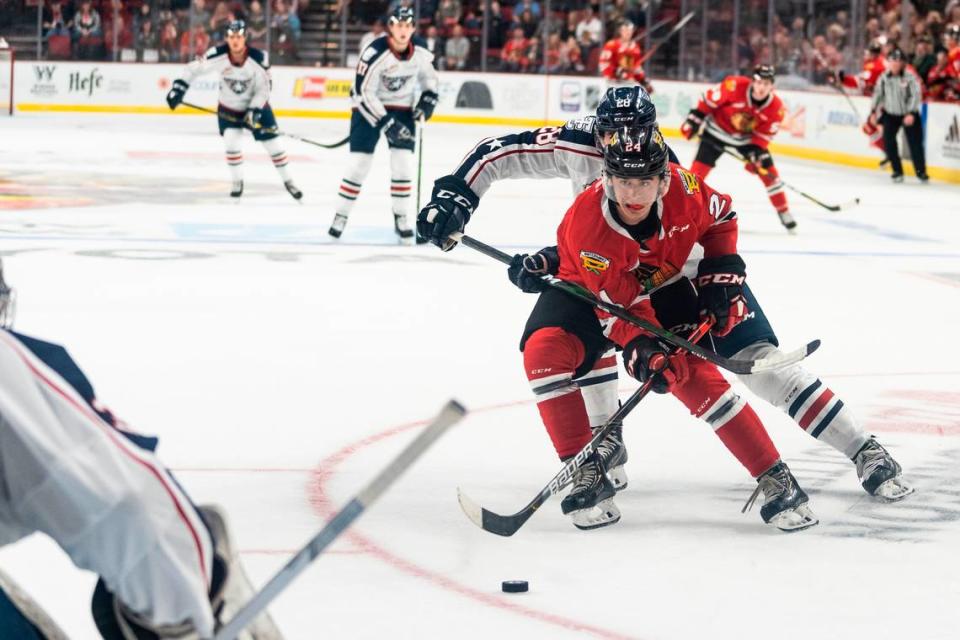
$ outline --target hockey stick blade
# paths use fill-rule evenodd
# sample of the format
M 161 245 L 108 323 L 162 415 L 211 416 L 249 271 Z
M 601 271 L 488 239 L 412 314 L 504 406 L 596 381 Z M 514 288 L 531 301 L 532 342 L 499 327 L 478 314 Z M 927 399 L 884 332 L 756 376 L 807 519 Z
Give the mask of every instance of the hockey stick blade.
M 345 138 L 333 143 L 322 143 L 271 128 L 262 130 L 294 139 L 307 144 L 327 149 L 332 149 L 341 147 L 349 142 L 350 137 L 348 134 Z M 203 112 L 216 115 L 230 121 L 241 125 L 246 129 L 253 131 L 255 128 L 250 126 L 244 119 L 222 113 L 221 112 L 188 102 L 182 100 L 181 104 L 186 107 Z M 260 130 L 262 128 L 258 127 L 256 129 Z
M 268 605 L 342 533 L 436 441 L 451 427 L 460 421 L 467 413 L 465 408 L 454 400 L 449 400 L 439 413 L 373 480 L 357 494 L 285 565 L 271 578 L 269 582 L 246 603 L 229 622 L 216 633 L 214 640 L 234 640 L 243 629 L 266 609 Z
M 768 364 L 761 369 L 757 369 L 757 361 L 727 358 L 693 343 L 655 324 L 634 316 L 618 305 L 601 300 L 590 291 L 577 284 L 563 280 L 551 275 L 543 275 L 542 280 L 552 287 L 556 288 L 599 308 L 620 319 L 643 329 L 676 347 L 681 347 L 698 357 L 736 374 L 748 374 L 759 371 L 771 370 L 787 366 L 804 358 L 819 347 L 819 341 L 815 340 L 805 347 L 778 357 L 768 359 Z M 466 246 L 508 265 L 512 262 L 512 256 L 465 234 L 458 232 L 450 233 L 449 238 L 462 243 Z

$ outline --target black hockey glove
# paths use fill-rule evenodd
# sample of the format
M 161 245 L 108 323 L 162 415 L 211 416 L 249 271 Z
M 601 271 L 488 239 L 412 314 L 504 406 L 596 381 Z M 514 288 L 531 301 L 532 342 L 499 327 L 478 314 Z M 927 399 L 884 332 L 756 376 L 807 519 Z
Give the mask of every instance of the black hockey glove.
M 388 114 L 379 121 L 379 126 L 392 147 L 413 151 L 415 147 L 415 137 L 409 128 L 402 123 L 394 119 L 391 115 Z
M 760 168 L 767 170 L 773 167 L 773 160 L 771 155 L 768 150 L 764 149 L 758 145 L 749 144 L 739 147 L 739 150 L 746 160 L 756 168 Z
M 705 114 L 697 109 L 692 109 L 688 114 L 685 122 L 681 125 L 680 130 L 683 136 L 687 139 L 692 139 L 700 130 L 704 122 Z
M 689 375 L 685 354 L 670 354 L 668 346 L 656 338 L 648 335 L 643 334 L 629 341 L 624 347 L 622 355 L 625 367 L 629 375 L 644 383 L 653 375 L 651 389 L 656 393 L 663 394 L 668 392 L 677 384 L 681 384 Z
M 458 242 L 448 237 L 453 232 L 463 232 L 480 200 L 463 179 L 449 174 L 435 181 L 431 200 L 417 215 L 417 232 L 419 237 L 436 245 L 444 251 L 448 251 L 455 247 Z
M 711 316 L 715 319 L 712 331 L 716 336 L 725 336 L 738 324 L 745 319 L 748 311 L 743 291 L 745 280 L 745 264 L 737 253 L 723 256 L 704 258 L 699 263 L 697 279 L 699 315 L 703 320 Z
M 251 108 L 246 111 L 244 118 L 244 122 L 251 130 L 261 129 L 262 127 L 261 121 L 262 117 L 262 109 L 258 108 Z
M 184 96 L 190 86 L 185 81 L 178 79 L 173 82 L 172 87 L 165 97 L 168 105 L 171 110 L 175 110 L 178 105 L 183 101 Z
M 419 100 L 414 110 L 414 118 L 418 120 L 421 118 L 425 121 L 429 120 L 432 116 L 435 109 L 438 103 L 438 94 L 431 91 L 424 91 L 421 95 Z
M 556 246 L 545 248 L 534 254 L 518 254 L 514 256 L 508 269 L 508 277 L 512 283 L 526 293 L 540 293 L 550 286 L 540 277 L 547 274 L 554 275 L 559 271 L 560 261 L 558 251 Z

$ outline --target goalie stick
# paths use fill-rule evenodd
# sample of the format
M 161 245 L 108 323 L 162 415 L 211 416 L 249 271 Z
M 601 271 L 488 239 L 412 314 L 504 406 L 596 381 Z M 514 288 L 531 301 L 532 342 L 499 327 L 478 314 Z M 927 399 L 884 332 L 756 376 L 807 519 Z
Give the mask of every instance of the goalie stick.
M 433 420 L 375 478 L 354 497 L 283 567 L 271 579 L 232 619 L 217 632 L 214 640 L 233 640 L 252 621 L 310 564 L 342 533 L 440 437 L 452 426 L 461 420 L 467 410 L 454 400 L 450 400 Z
M 588 290 L 576 284 L 558 278 L 552 275 L 544 275 L 540 278 L 550 286 L 582 300 L 624 321 L 639 327 L 669 343 L 673 346 L 684 348 L 692 354 L 735 374 L 741 375 L 776 370 L 799 362 L 815 351 L 820 345 L 820 340 L 815 340 L 800 348 L 788 353 L 781 353 L 771 356 L 754 360 L 747 360 L 723 357 L 712 351 L 703 348 L 657 325 L 631 314 L 616 304 L 605 302 Z M 508 265 L 512 262 L 512 256 L 462 233 L 454 232 L 449 237 L 462 243 L 466 246 Z
M 343 139 L 334 143 L 322 143 L 271 128 L 264 130 L 277 135 L 284 136 L 311 145 L 327 149 L 339 148 L 349 142 L 350 137 L 349 135 Z M 255 129 L 249 126 L 244 120 L 204 107 L 184 101 L 180 103 L 187 107 L 204 112 L 217 115 L 230 121 L 243 125 L 243 128 L 253 131 Z M 256 128 L 261 130 L 261 127 Z
M 795 192 L 818 205 L 830 211 L 836 212 L 858 206 L 861 198 L 857 197 L 846 203 L 839 205 L 830 205 L 799 189 L 786 182 L 781 179 L 782 184 L 787 188 Z M 750 164 L 750 160 L 739 153 L 725 146 L 720 146 L 721 150 L 731 156 L 746 164 Z M 768 172 L 762 167 L 755 165 L 757 170 L 762 176 Z
M 651 390 L 653 380 L 652 376 L 645 381 L 595 433 L 589 442 L 576 454 L 564 464 L 564 466 L 532 500 L 518 512 L 508 515 L 502 515 L 483 508 L 458 488 L 458 500 L 462 509 L 469 519 L 484 530 L 497 535 L 508 537 L 516 533 L 547 500 L 562 489 L 610 432 L 615 425 L 620 424 L 623 420 Z M 688 339 L 692 342 L 698 341 L 710 329 L 710 321 L 704 321 L 692 332 Z M 654 368 L 659 372 L 666 364 L 666 359 L 662 357 L 662 362 Z M 679 353 L 683 349 L 677 348 L 674 353 Z

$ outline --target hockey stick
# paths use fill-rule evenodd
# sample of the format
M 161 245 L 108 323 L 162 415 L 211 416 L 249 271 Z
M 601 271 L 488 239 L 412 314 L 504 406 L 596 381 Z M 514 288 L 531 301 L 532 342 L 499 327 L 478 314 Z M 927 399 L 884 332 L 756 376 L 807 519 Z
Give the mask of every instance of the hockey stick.
M 279 594 L 341 534 L 439 438 L 452 426 L 461 420 L 467 410 L 454 400 L 450 400 L 433 420 L 374 479 L 355 496 L 283 567 L 271 579 L 230 621 L 217 632 L 214 640 L 232 640 L 253 620 L 265 610 L 268 605 Z
M 651 390 L 653 380 L 653 375 L 639 387 L 601 427 L 596 430 L 591 439 L 582 449 L 565 463 L 563 467 L 532 500 L 519 511 L 509 515 L 502 515 L 483 508 L 458 488 L 458 499 L 462 509 L 469 519 L 484 530 L 497 535 L 508 537 L 516 533 L 537 510 L 553 495 L 559 492 L 572 478 L 577 469 L 581 467 L 615 426 L 627 416 Z M 692 342 L 698 341 L 710 329 L 710 321 L 704 321 L 687 338 Z M 667 364 L 664 358 L 662 364 L 653 367 L 659 371 Z M 674 352 L 679 353 L 683 349 L 677 348 Z
M 699 346 L 659 326 L 631 314 L 616 304 L 605 302 L 583 287 L 548 274 L 540 277 L 546 284 L 584 301 L 624 321 L 639 327 L 676 347 L 684 348 L 692 354 L 731 372 L 740 375 L 776 370 L 793 364 L 802 360 L 815 351 L 820 345 L 820 340 L 815 340 L 794 351 L 755 360 L 747 360 L 727 358 Z M 508 265 L 512 262 L 512 256 L 462 233 L 456 232 L 450 234 L 449 238 L 461 242 L 466 246 Z
M 676 25 L 658 42 L 653 45 L 650 50 L 643 55 L 637 64 L 637 66 L 643 65 L 648 59 L 654 55 L 659 48 L 685 27 L 688 22 L 692 19 L 696 12 L 695 10 L 691 11 L 678 21 Z
M 839 205 L 834 205 L 828 204 L 801 190 L 786 182 L 781 179 L 782 184 L 787 188 L 795 192 L 814 203 L 832 212 L 836 212 L 858 206 L 861 198 L 857 197 L 850 201 Z M 723 152 L 737 159 L 745 164 L 753 164 L 750 160 L 732 149 L 724 145 L 720 147 Z M 761 175 L 766 175 L 769 171 L 755 164 L 754 165 L 757 171 Z
M 416 201 L 415 216 L 419 215 L 421 199 L 422 173 L 423 159 L 423 147 L 425 120 L 422 116 L 419 120 L 417 140 L 418 154 L 417 180 L 416 189 Z M 415 240 L 416 244 L 425 244 L 429 241 L 418 234 L 415 229 Z M 414 228 L 416 226 L 416 221 L 414 221 Z
M 242 119 L 234 116 L 187 102 L 180 103 L 187 107 L 204 112 L 217 115 L 227 120 L 240 124 L 246 129 L 251 130 L 261 130 L 294 139 L 304 143 L 327 149 L 339 148 L 349 142 L 350 135 L 339 141 L 334 143 L 322 143 L 311 140 L 292 134 L 280 131 L 273 128 L 252 127 Z

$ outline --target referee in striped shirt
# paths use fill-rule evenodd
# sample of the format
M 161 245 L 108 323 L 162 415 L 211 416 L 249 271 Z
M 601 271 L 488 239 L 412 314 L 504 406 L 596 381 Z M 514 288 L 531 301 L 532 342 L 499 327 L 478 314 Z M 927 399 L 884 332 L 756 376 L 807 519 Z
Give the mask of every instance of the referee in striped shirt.
M 897 143 L 897 134 L 902 126 L 906 135 L 916 175 L 922 183 L 929 180 L 926 170 L 922 123 L 919 111 L 922 101 L 922 91 L 919 80 L 914 72 L 906 70 L 906 60 L 902 51 L 896 48 L 887 56 L 888 68 L 880 77 L 875 85 L 871 107 L 870 122 L 882 125 L 885 151 L 892 167 L 892 181 L 903 182 L 903 170 Z

